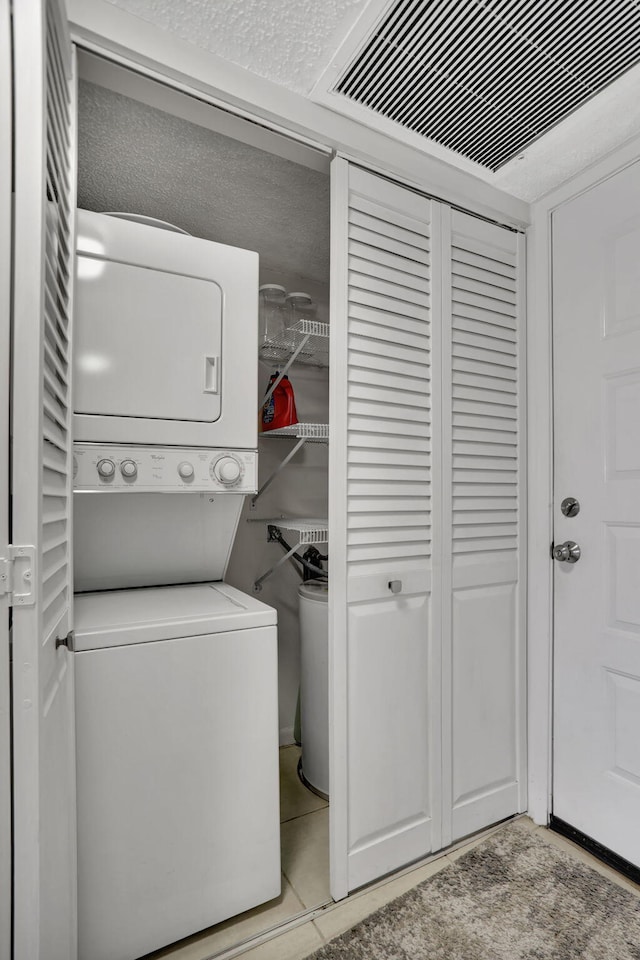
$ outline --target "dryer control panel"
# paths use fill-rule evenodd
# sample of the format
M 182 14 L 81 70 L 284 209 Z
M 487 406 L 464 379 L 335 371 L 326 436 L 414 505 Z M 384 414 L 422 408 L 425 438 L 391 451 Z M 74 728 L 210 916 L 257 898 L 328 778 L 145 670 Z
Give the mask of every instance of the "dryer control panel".
M 163 492 L 179 492 L 183 491 L 229 493 L 246 495 L 257 492 L 257 455 L 255 451 L 239 450 L 120 445 L 84 443 L 75 443 L 74 447 L 73 468 L 73 485 L 76 492 L 112 491 Z

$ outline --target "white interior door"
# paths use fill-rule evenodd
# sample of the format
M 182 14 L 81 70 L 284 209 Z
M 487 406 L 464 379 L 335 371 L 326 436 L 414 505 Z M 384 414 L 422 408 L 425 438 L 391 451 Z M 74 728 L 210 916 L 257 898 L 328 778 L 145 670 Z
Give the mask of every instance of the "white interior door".
M 71 49 L 63 4 L 58 0 L 21 0 L 13 5 L 15 156 L 15 184 L 12 409 L 13 460 L 12 465 L 12 540 L 19 557 L 14 568 L 13 647 L 14 822 L 14 948 L 16 960 L 72 960 L 76 955 L 76 887 L 74 701 L 72 653 L 60 643 L 72 627 L 72 594 L 70 549 L 71 453 L 70 351 L 75 201 L 74 93 Z
M 0 0 L 0 307 L 0 566 L 5 566 L 5 571 L 0 570 L 0 577 L 6 574 L 6 567 L 2 562 L 8 558 L 9 529 L 9 391 L 11 256 L 11 216 L 12 204 L 11 189 L 12 95 L 10 14 L 8 0 Z M 11 796 L 9 603 L 6 589 L 7 581 L 0 580 L 0 960 L 9 960 L 11 948 Z
M 576 542 L 582 551 L 578 562 L 555 561 L 553 814 L 633 864 L 640 867 L 640 604 L 640 258 L 640 164 L 636 163 L 560 208 L 553 216 L 553 302 L 554 342 L 555 464 L 554 543 Z M 581 507 L 576 517 L 564 516 L 560 506 L 566 497 L 576 497 Z
M 331 337 L 330 544 L 331 827 L 332 895 L 336 898 L 440 847 L 441 776 L 440 771 L 440 637 L 437 571 L 431 560 L 439 549 L 439 531 L 431 513 L 431 501 L 439 502 L 438 473 L 431 473 L 439 438 L 431 426 L 438 423 L 439 382 L 433 381 L 441 364 L 432 365 L 431 356 L 440 356 L 439 325 L 430 321 L 440 311 L 439 205 L 337 158 L 332 165 L 332 333 Z

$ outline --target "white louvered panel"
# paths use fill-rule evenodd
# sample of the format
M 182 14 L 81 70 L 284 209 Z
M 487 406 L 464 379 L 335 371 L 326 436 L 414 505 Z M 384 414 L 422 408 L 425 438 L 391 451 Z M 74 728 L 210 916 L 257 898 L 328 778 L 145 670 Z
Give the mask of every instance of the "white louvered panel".
M 43 632 L 45 639 L 57 626 L 61 616 L 70 605 L 70 497 L 68 479 L 70 439 L 69 374 L 72 270 L 72 223 L 74 206 L 71 191 L 71 105 L 68 79 L 60 52 L 59 23 L 51 14 L 47 19 L 46 72 L 46 179 L 47 195 L 45 236 L 43 380 L 42 499 L 43 538 L 41 559 Z
M 374 201 L 354 194 L 351 198 L 349 214 L 348 305 L 349 354 L 348 379 L 348 494 L 347 563 L 365 562 L 383 563 L 397 558 L 430 557 L 430 310 L 429 237 L 425 224 Z M 398 499 L 403 509 L 405 497 L 424 499 L 421 518 L 412 525 L 397 523 Z M 360 499 L 380 498 L 365 527 L 359 507 Z
M 13 485 L 12 516 L 14 542 L 34 547 L 35 561 L 32 569 L 33 603 L 15 603 L 12 628 L 14 661 L 30 668 L 13 671 L 14 789 L 14 955 L 33 958 L 77 956 L 75 773 L 73 657 L 63 642 L 73 628 L 70 547 L 71 496 L 70 363 L 75 202 L 75 143 L 74 62 L 64 0 L 20 0 L 12 5 L 14 85 L 13 349 L 12 353 Z
M 449 383 L 446 389 L 450 434 L 445 455 L 446 522 L 450 523 L 446 561 L 450 607 L 445 628 L 451 644 L 445 671 L 451 682 L 451 839 L 455 839 L 516 812 L 522 804 L 522 717 L 517 668 L 522 650 L 520 560 L 522 550 L 520 409 L 521 403 L 521 289 L 518 235 L 458 212 L 450 213 L 450 302 L 446 320 L 448 345 L 445 353 Z
M 518 423 L 517 286 L 515 240 L 513 236 L 513 253 L 490 243 L 496 229 L 486 225 L 487 242 L 464 231 L 465 215 L 454 214 L 451 244 L 451 336 L 452 474 L 463 492 L 452 494 L 452 534 L 454 554 L 476 553 L 479 549 L 493 551 L 517 550 L 517 517 L 511 508 L 502 514 L 495 509 L 495 501 L 507 498 L 517 503 L 518 485 Z M 472 498 L 476 503 L 472 521 L 459 502 Z M 490 494 L 476 497 L 477 487 L 489 486 Z M 470 300 L 476 313 L 468 317 Z M 474 223 L 476 234 L 483 228 Z
M 439 350 L 440 329 L 432 331 L 431 316 L 441 296 L 440 259 L 432 268 L 432 245 L 440 257 L 441 243 L 438 204 L 336 158 L 332 163 L 332 351 L 330 460 L 333 480 L 329 509 L 332 562 L 330 566 L 332 671 L 334 761 L 331 774 L 336 815 L 332 831 L 332 894 L 341 895 L 440 848 L 439 743 L 440 708 L 439 653 L 439 582 L 434 589 L 431 556 L 437 549 L 431 511 L 432 490 L 440 484 L 440 466 L 432 475 L 432 444 L 441 442 L 432 432 L 432 399 L 439 403 L 439 381 L 432 387 L 432 349 Z

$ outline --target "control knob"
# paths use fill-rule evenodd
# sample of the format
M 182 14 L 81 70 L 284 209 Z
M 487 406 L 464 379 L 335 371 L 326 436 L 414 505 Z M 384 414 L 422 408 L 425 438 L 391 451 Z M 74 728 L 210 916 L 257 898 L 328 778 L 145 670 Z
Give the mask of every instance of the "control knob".
M 177 469 L 180 477 L 184 480 L 188 480 L 194 477 L 194 468 L 192 464 L 188 461 L 184 461 L 179 464 Z
M 105 479 L 109 479 L 114 476 L 116 467 L 114 461 L 110 459 L 100 459 L 97 464 L 97 469 L 99 476 Z
M 242 468 L 240 463 L 235 457 L 229 456 L 222 456 L 215 464 L 213 473 L 216 479 L 224 485 L 233 485 L 241 478 Z
M 138 471 L 136 463 L 132 460 L 128 459 L 121 462 L 120 469 L 122 476 L 128 479 L 132 479 L 136 477 Z

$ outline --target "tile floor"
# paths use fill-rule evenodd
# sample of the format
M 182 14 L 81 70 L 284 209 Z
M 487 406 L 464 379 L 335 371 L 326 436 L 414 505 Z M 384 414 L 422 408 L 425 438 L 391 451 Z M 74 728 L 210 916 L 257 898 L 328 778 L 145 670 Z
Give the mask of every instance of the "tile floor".
M 244 960 L 303 960 L 325 943 L 356 924 L 373 912 L 448 866 L 466 852 L 483 841 L 491 831 L 487 831 L 426 864 L 381 882 L 336 904 L 329 900 L 328 803 L 307 790 L 297 777 L 298 747 L 287 747 L 280 750 L 281 811 L 281 842 L 283 877 L 282 894 L 278 899 L 217 925 L 175 945 L 148 956 L 145 960 L 205 960 L 219 954 Z M 532 830 L 544 831 L 548 840 L 640 898 L 640 888 L 568 840 L 535 824 L 526 817 L 521 820 Z M 256 946 L 244 949 L 236 946 L 296 917 L 305 910 L 326 905 L 319 914 Z
M 298 927 L 242 953 L 242 960 L 303 960 L 326 942 L 353 926 L 371 913 L 446 867 L 486 837 L 485 833 L 426 865 L 389 880 L 337 904 L 331 904 L 320 915 Z M 620 875 L 568 840 L 523 818 L 531 829 L 544 831 L 548 840 L 621 886 L 637 895 L 640 901 L 640 887 Z
M 329 902 L 329 868 L 328 803 L 314 794 L 302 784 L 297 774 L 297 767 L 300 751 L 299 747 L 291 746 L 280 749 L 281 848 L 282 866 L 282 892 L 279 898 L 199 933 L 172 946 L 148 955 L 144 960 L 206 960 L 213 955 L 226 951 L 245 940 L 285 922 L 309 909 Z M 316 931 L 308 930 L 305 934 L 299 933 L 293 949 L 300 950 L 300 944 L 309 944 L 307 954 L 315 948 Z M 276 942 L 280 943 L 286 938 L 280 937 Z

